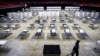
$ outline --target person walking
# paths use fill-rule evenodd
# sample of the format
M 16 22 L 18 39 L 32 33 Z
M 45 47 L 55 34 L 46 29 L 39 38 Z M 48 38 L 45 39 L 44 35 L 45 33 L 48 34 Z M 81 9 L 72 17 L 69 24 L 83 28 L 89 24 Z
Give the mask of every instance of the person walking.
M 77 40 L 73 48 L 71 56 L 75 56 L 73 55 L 76 54 L 76 56 L 79 56 L 79 46 L 80 40 Z
M 73 48 L 71 53 L 66 55 L 67 56 L 72 55 L 70 56 L 74 56 L 75 53 L 77 55 L 75 56 L 79 56 L 79 46 L 80 40 L 77 40 Z

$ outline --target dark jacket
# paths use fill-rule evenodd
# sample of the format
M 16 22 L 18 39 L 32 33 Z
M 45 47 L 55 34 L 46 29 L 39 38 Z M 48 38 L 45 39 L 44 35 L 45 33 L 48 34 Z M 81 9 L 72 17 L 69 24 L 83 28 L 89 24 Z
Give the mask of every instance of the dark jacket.
M 74 48 L 73 46 L 73 51 L 76 51 L 76 53 L 79 49 L 79 42 L 81 41 L 77 41 L 75 44 Z

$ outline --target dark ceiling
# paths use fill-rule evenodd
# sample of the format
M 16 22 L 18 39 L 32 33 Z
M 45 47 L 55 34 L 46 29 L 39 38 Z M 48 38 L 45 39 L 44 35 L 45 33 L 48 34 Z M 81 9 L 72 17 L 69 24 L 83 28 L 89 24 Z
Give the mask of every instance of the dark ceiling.
M 0 3 L 0 9 L 9 8 L 17 7 L 21 7 L 25 5 L 27 2 L 28 6 L 30 6 L 33 5 L 31 6 L 38 5 L 47 5 L 45 6 L 50 5 L 67 5 L 65 6 L 69 5 L 73 5 L 82 6 L 87 6 L 100 7 L 100 0 L 1 0 Z

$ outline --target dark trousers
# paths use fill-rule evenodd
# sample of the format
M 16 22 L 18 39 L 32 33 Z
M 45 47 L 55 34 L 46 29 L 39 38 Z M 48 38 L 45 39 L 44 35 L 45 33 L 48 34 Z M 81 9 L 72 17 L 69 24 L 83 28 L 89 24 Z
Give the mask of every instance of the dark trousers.
M 76 54 L 76 56 L 79 56 L 79 51 L 73 51 L 71 55 L 71 56 L 75 56 L 73 55 Z

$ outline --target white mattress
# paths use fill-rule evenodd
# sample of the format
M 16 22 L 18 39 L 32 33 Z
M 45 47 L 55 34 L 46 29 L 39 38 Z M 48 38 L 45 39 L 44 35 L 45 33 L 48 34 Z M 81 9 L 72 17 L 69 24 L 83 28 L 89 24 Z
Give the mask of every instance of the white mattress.
M 51 27 L 54 27 L 56 25 L 51 25 Z
M 29 32 L 27 31 L 29 30 L 25 29 L 22 31 Z
M 66 34 L 67 33 L 70 33 L 70 30 L 69 29 L 65 29 Z
M 6 40 L 0 40 L 0 45 L 6 45 L 4 44 L 8 41 Z
M 52 33 L 55 33 L 57 31 L 55 29 L 51 29 Z
M 89 18 L 90 20 L 90 17 L 86 17 Z
M 25 18 L 24 20 L 26 20 Z
M 64 25 L 64 27 L 67 27 L 67 25 Z
M 13 20 L 12 18 L 11 20 Z
M 3 25 L 3 27 L 7 27 L 7 25 Z
M 96 41 L 100 44 L 100 40 Z
M 92 19 L 92 21 L 95 21 L 95 19 Z
M 84 30 L 80 29 L 79 31 L 80 33 L 84 33 Z
M 37 32 L 41 32 L 42 30 L 43 29 L 38 29 Z
M 53 19 L 51 20 L 55 20 L 57 19 Z
M 12 30 L 9 29 L 7 29 L 3 31 L 7 32 L 10 32 Z
M 98 27 L 98 25 L 94 24 L 94 27 Z

